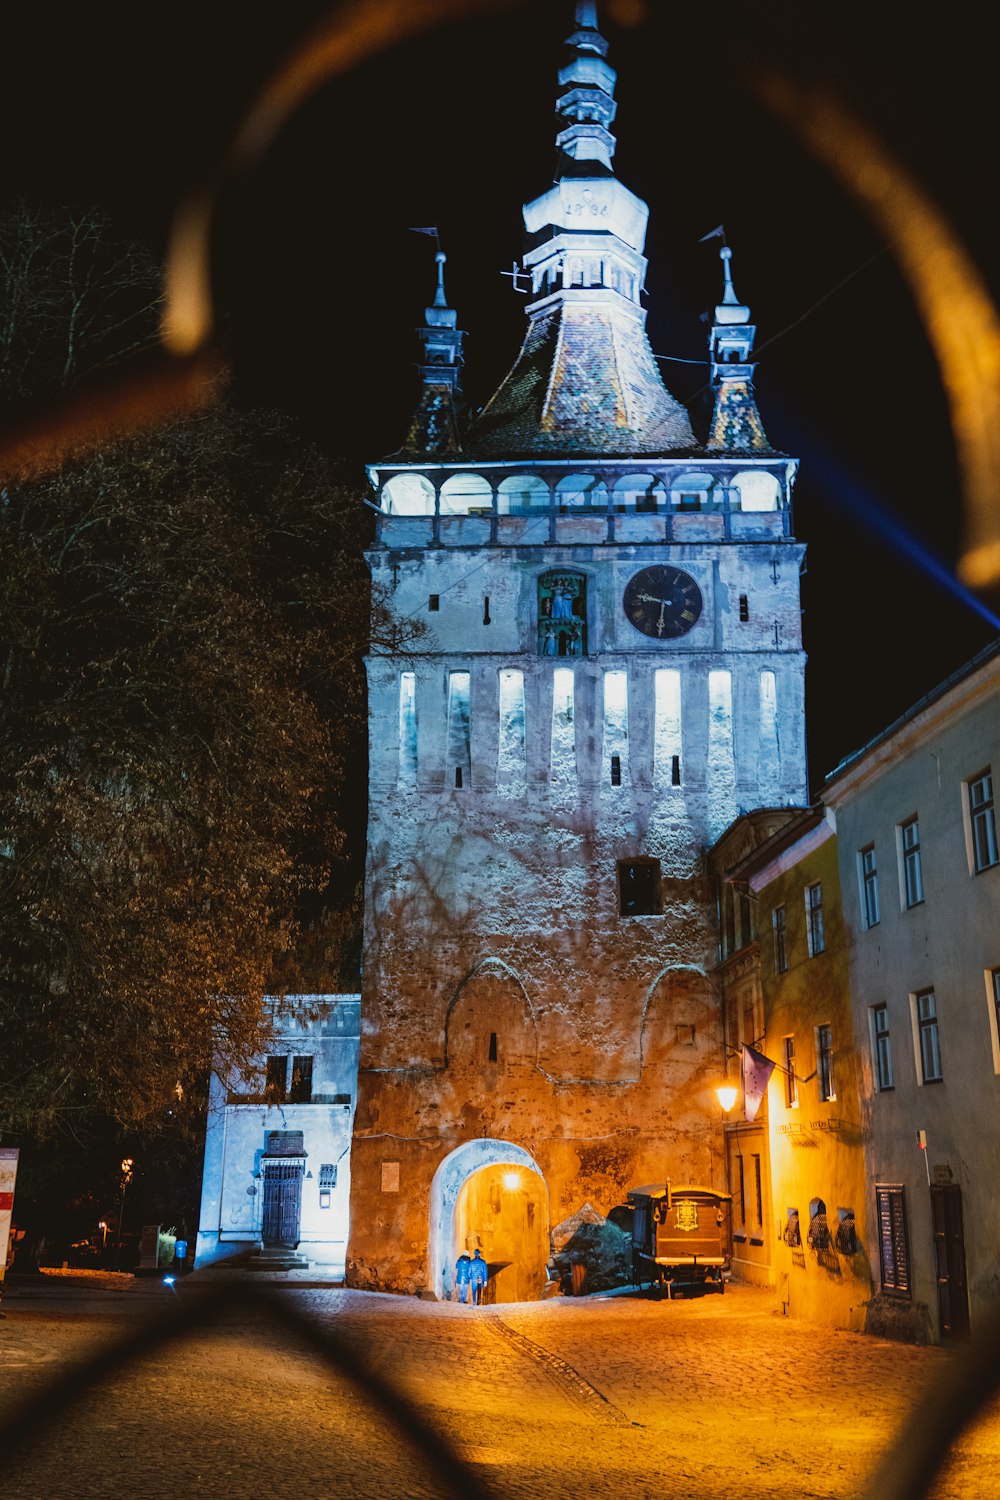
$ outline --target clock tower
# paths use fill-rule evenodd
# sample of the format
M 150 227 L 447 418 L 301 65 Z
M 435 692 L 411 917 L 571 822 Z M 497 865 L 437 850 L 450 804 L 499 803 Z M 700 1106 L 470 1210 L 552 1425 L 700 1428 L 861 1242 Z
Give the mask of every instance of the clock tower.
M 369 565 L 403 621 L 420 623 L 406 650 L 369 656 L 370 774 L 359 1090 L 354 1134 L 348 1279 L 353 1285 L 449 1294 L 457 1254 L 482 1248 L 498 1302 L 541 1295 L 549 1260 L 582 1221 L 595 1225 L 634 1185 L 657 1180 L 725 1186 L 720 1125 L 712 1088 L 723 1066 L 717 999 L 708 973 L 715 960 L 715 909 L 703 853 L 741 810 L 799 804 L 807 798 L 798 580 L 803 550 L 792 534 L 790 499 L 797 462 L 770 447 L 755 403 L 751 312 L 735 294 L 728 245 L 708 352 L 715 403 L 707 439 L 698 442 L 683 406 L 667 391 L 645 333 L 646 205 L 615 177 L 615 77 L 592 3 L 579 3 L 559 78 L 556 181 L 524 207 L 527 330 L 511 372 L 471 422 L 461 420 L 462 335 L 444 289 L 444 255 L 422 332 L 421 396 L 403 448 L 369 469 L 380 517 Z

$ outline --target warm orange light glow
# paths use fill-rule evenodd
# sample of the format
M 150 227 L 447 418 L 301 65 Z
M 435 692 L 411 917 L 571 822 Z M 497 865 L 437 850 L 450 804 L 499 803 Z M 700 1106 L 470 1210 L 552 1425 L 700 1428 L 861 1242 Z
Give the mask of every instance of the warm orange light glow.
M 739 1090 L 734 1084 L 723 1084 L 716 1087 L 715 1092 L 720 1105 L 724 1112 L 728 1114 L 735 1104 Z

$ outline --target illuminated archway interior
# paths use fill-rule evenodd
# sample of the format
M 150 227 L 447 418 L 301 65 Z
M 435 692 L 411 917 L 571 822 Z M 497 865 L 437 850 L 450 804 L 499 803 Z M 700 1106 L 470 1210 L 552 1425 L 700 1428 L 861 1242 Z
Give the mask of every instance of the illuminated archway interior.
M 478 1247 L 491 1270 L 484 1301 L 502 1303 L 539 1299 L 546 1277 L 546 1266 L 549 1256 L 548 1197 L 544 1182 L 535 1172 L 517 1164 L 499 1163 L 474 1170 L 463 1183 L 456 1200 L 453 1224 L 453 1262 L 463 1251 L 471 1256 Z

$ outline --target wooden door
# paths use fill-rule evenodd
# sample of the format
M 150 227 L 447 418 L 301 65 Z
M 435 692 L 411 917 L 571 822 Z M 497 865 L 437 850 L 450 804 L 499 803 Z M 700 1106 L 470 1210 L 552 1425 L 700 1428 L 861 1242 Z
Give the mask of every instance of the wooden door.
M 936 1186 L 931 1188 L 931 1197 L 941 1338 L 958 1341 L 967 1338 L 970 1332 L 961 1192 L 958 1186 Z
M 270 1163 L 265 1167 L 262 1236 L 263 1245 L 293 1248 L 299 1243 L 300 1230 L 302 1167 L 300 1163 Z

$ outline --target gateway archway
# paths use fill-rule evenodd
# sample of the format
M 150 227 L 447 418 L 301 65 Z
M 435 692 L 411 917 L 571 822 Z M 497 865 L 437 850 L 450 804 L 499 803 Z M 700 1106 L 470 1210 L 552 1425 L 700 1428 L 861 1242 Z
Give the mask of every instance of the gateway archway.
M 539 1299 L 545 1280 L 550 1248 L 549 1233 L 548 1192 L 539 1168 L 527 1151 L 511 1143 L 486 1139 L 471 1141 L 456 1149 L 441 1163 L 432 1182 L 429 1245 L 430 1286 L 446 1300 L 453 1294 L 455 1261 L 460 1253 L 479 1249 L 492 1270 L 486 1300 L 505 1302 Z

